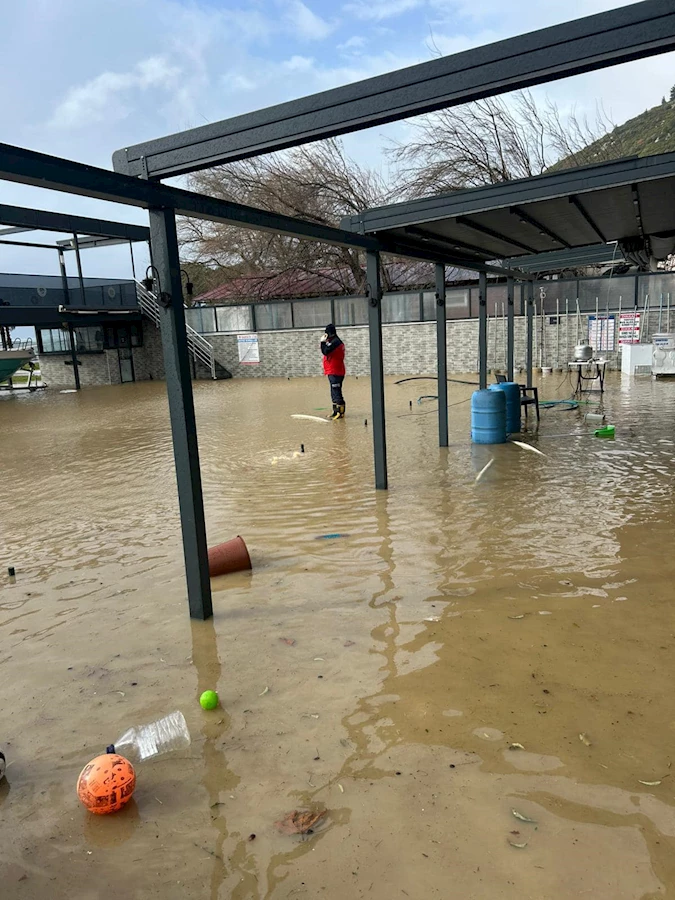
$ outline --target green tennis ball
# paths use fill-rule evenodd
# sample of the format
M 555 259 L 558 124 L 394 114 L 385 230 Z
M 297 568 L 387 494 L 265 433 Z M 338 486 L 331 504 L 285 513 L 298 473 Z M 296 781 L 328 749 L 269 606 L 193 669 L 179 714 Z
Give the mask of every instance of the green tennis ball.
M 204 710 L 211 710 L 216 708 L 219 704 L 218 694 L 212 690 L 203 691 L 199 701 L 201 706 Z

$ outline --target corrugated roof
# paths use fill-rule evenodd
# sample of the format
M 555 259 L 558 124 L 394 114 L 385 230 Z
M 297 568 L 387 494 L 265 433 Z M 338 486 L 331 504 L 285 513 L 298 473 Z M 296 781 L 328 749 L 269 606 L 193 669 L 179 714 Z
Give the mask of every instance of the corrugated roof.
M 277 273 L 272 272 L 234 278 L 195 298 L 196 303 L 224 304 L 260 302 L 358 294 L 363 292 L 365 283 L 365 270 L 359 282 L 350 270 L 325 269 L 310 273 L 300 269 Z M 393 286 L 391 290 L 434 288 L 434 265 L 423 262 L 393 262 L 386 265 L 387 275 Z M 468 270 L 447 267 L 446 280 L 449 284 L 475 280 L 475 273 Z

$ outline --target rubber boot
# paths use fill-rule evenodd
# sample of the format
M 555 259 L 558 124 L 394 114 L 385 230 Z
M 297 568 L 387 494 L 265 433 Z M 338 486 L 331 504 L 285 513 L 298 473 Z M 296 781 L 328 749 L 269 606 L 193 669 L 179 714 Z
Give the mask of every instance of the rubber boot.
M 336 410 L 331 418 L 334 419 L 339 419 L 344 418 L 345 414 L 345 404 L 340 404 L 336 406 Z
M 338 418 L 338 405 L 334 403 L 332 405 L 332 412 L 327 418 L 332 420 Z

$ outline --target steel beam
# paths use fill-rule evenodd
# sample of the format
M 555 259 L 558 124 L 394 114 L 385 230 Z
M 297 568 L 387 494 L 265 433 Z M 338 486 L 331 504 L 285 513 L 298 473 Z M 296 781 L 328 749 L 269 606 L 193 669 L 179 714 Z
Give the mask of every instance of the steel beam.
M 159 314 L 173 443 L 185 562 L 189 609 L 191 618 L 206 619 L 212 617 L 212 601 L 208 565 L 208 554 L 195 415 L 185 321 L 175 216 L 172 210 L 152 209 L 149 215 L 154 264 L 157 270 L 159 286 Z
M 71 362 L 73 370 L 75 388 L 78 392 L 81 388 L 79 372 L 79 363 L 77 357 L 73 325 L 69 322 L 68 326 L 69 342 L 71 357 Z
M 127 174 L 155 179 L 166 178 L 339 135 L 433 111 L 662 53 L 675 49 L 675 11 L 671 0 L 648 0 L 434 60 L 254 112 L 118 150 L 113 156 L 114 169 Z
M 435 243 L 432 247 L 426 242 L 416 242 L 411 239 L 403 239 L 396 233 L 391 234 L 378 234 L 378 246 L 383 253 L 429 261 L 433 259 L 442 261 L 445 265 L 479 272 L 483 271 L 505 277 L 509 275 L 518 278 L 528 278 L 527 274 L 517 269 L 511 269 L 498 265 L 484 263 L 474 258 L 470 258 L 444 251 L 443 247 Z
M 480 273 L 479 278 L 479 337 L 478 341 L 479 361 L 479 389 L 487 389 L 487 352 L 488 348 L 487 335 L 487 277 L 485 273 Z
M 6 180 L 143 208 L 171 208 L 176 214 L 220 222 L 241 227 L 336 245 L 368 250 L 379 250 L 379 245 L 374 238 L 280 214 L 269 212 L 244 205 L 221 200 L 166 185 L 154 183 L 71 161 L 0 143 L 0 180 Z
M 514 381 L 514 357 L 515 335 L 515 319 L 514 296 L 515 285 L 513 278 L 507 279 L 507 379 L 510 383 Z
M 525 287 L 526 293 L 526 328 L 527 332 L 526 339 L 526 386 L 531 389 L 533 380 L 533 326 L 534 304 L 534 284 L 530 280 Z
M 590 215 L 578 197 L 573 195 L 568 198 L 570 204 L 574 206 L 592 230 L 602 243 L 607 243 L 607 239 L 594 220 Z
M 82 301 L 82 305 L 86 307 L 86 295 L 80 255 L 78 239 L 76 234 L 73 235 L 73 240 L 75 252 L 78 278 Z
M 576 169 L 562 170 L 530 178 L 456 191 L 448 194 L 415 200 L 374 209 L 343 219 L 341 225 L 363 234 L 376 233 L 381 238 L 390 230 L 470 215 L 517 206 L 521 208 L 531 203 L 575 195 L 579 196 L 608 188 L 627 186 L 653 180 L 672 177 L 675 173 L 675 151 L 654 156 L 625 158 Z M 610 234 L 609 239 L 617 237 Z
M 366 266 L 371 384 L 374 459 L 376 489 L 384 490 L 388 488 L 384 385 L 383 349 L 382 336 L 382 310 L 381 306 L 382 294 L 380 271 L 380 253 L 368 252 Z
M 63 251 L 59 248 L 58 253 L 59 266 L 64 297 L 64 306 L 70 306 L 70 296 L 65 259 Z
M 454 220 L 457 224 L 469 229 L 493 238 L 505 244 L 517 247 L 522 250 L 528 253 L 536 253 L 535 248 L 507 236 L 491 228 L 472 221 L 465 217 L 459 217 Z
M 125 240 L 142 241 L 149 239 L 149 229 L 144 226 L 112 222 L 91 218 L 0 204 L 0 224 L 17 226 L 14 232 L 35 230 L 71 233 L 79 233 L 92 236 L 117 238 Z M 10 233 L 8 229 L 5 233 Z
M 518 207 L 514 207 L 509 211 L 523 222 L 528 224 L 557 243 L 566 248 L 570 248 L 570 244 L 545 225 L 538 221 L 535 217 Z
M 436 264 L 435 269 L 436 293 L 437 358 L 438 404 L 439 447 L 447 447 L 449 442 L 448 427 L 447 370 L 446 302 L 445 266 L 441 264 Z
M 87 326 L 126 321 L 140 322 L 142 318 L 138 309 L 118 310 L 113 313 L 109 310 L 94 310 L 79 313 L 75 310 L 68 308 L 61 309 L 55 306 L 0 306 L 0 325 L 7 326 L 59 327 L 70 322 L 79 326 Z

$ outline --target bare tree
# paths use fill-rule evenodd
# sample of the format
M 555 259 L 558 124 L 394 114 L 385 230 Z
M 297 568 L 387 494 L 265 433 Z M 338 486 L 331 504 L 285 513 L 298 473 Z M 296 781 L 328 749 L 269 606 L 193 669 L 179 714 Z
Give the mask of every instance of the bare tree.
M 392 191 L 379 172 L 358 164 L 347 155 L 340 140 L 327 141 L 270 155 L 237 162 L 196 173 L 190 177 L 190 188 L 215 197 L 297 217 L 324 225 L 338 226 L 341 218 L 390 201 Z M 360 254 L 352 249 L 321 244 L 214 223 L 188 219 L 181 223 L 180 234 L 183 255 L 194 262 L 219 270 L 229 278 L 245 275 L 259 276 L 252 281 L 262 296 L 269 278 L 300 270 L 307 273 L 323 273 L 330 268 L 336 291 L 363 289 L 364 276 Z M 386 266 L 383 286 L 390 287 Z
M 573 112 L 564 116 L 551 100 L 540 106 L 529 90 L 502 97 L 487 98 L 458 108 L 440 111 L 411 124 L 412 140 L 397 143 L 388 153 L 398 167 L 398 189 L 404 196 L 415 197 L 539 175 L 554 166 L 570 167 L 621 155 L 618 143 L 606 139 L 612 124 L 602 108 L 598 108 L 593 122 Z

